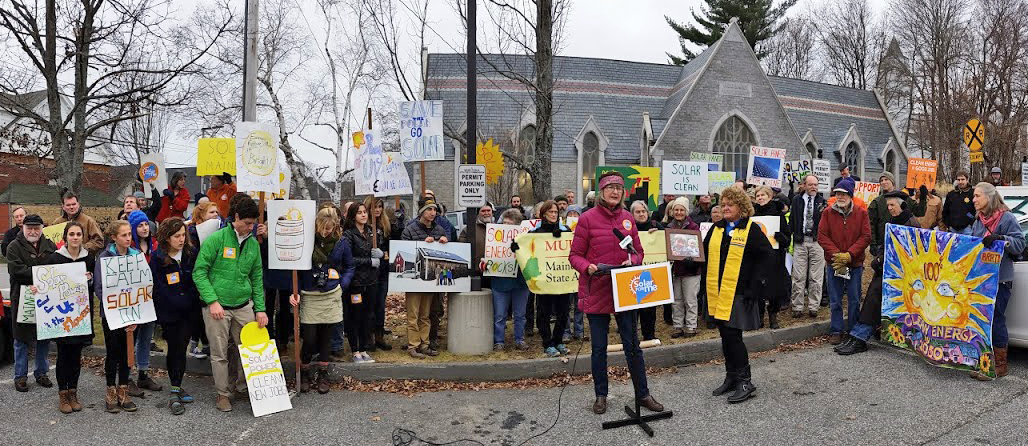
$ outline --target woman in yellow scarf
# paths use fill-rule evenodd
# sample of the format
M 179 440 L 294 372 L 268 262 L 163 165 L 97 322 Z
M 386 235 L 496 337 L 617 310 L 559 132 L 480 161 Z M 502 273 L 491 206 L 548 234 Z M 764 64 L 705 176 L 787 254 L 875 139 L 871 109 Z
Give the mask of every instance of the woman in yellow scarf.
M 740 403 L 756 395 L 756 388 L 751 382 L 750 368 L 747 349 L 743 341 L 742 331 L 757 329 L 760 323 L 758 305 L 761 292 L 760 278 L 765 275 L 762 267 L 774 254 L 769 241 L 758 225 L 750 220 L 754 212 L 753 206 L 748 196 L 741 189 L 729 188 L 722 193 L 720 204 L 724 218 L 711 228 L 704 242 L 708 262 L 704 283 L 706 288 L 708 313 L 713 316 L 720 333 L 726 369 L 725 383 L 713 391 L 714 397 L 733 392 L 727 399 L 729 403 Z M 780 280 L 789 280 L 783 276 Z

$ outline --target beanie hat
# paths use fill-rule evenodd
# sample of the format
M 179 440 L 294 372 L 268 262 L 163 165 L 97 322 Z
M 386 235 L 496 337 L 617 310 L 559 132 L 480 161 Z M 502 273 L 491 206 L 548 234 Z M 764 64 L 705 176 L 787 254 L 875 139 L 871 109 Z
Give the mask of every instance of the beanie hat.
M 847 177 L 840 180 L 833 190 L 833 192 L 842 192 L 846 193 L 852 197 L 854 195 L 855 183 L 851 178 Z
M 895 187 L 896 183 L 896 179 L 894 175 L 890 172 L 886 171 L 883 171 L 879 177 L 879 179 L 883 178 L 887 178 L 888 179 L 892 182 Z
M 424 200 L 424 202 L 419 209 L 418 214 L 419 219 L 423 213 L 430 209 L 436 209 L 438 212 L 438 207 L 433 199 L 427 199 L 429 200 Z
M 135 246 L 139 246 L 137 229 L 139 225 L 144 224 L 149 224 L 149 220 L 147 216 L 143 211 L 135 210 L 128 215 L 128 221 L 130 225 L 132 237 L 135 242 Z

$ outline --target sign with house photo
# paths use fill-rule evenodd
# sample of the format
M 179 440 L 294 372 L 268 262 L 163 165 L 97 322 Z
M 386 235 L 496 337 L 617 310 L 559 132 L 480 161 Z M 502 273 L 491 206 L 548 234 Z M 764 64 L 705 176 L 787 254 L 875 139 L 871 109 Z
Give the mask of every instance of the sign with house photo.
M 471 290 L 470 268 L 471 246 L 467 243 L 426 243 L 422 241 L 391 241 L 389 289 L 390 292 L 467 292 Z

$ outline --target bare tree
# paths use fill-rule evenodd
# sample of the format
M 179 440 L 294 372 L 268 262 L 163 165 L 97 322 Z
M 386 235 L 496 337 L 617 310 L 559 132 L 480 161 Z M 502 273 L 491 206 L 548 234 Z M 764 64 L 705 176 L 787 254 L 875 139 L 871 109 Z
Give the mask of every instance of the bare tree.
M 111 113 L 122 104 L 152 100 L 179 76 L 193 70 L 197 61 L 226 30 L 227 21 L 215 22 L 194 42 L 193 51 L 182 51 L 175 39 L 178 30 L 165 34 L 169 0 L 47 0 L 43 1 L 11 0 L 0 6 L 0 32 L 17 50 L 17 55 L 4 62 L 18 68 L 21 75 L 9 75 L 9 69 L 0 74 L 0 92 L 14 96 L 42 88 L 47 92 L 48 111 L 45 115 L 11 101 L 0 105 L 18 117 L 28 118 L 50 135 L 58 184 L 76 191 L 81 188 L 85 149 L 92 135 L 114 123 L 139 117 L 138 113 Z M 126 84 L 124 80 L 139 74 L 148 74 L 148 80 L 134 85 Z M 73 79 L 70 96 L 60 82 L 64 74 Z M 63 107 L 62 96 L 70 102 L 70 113 Z
M 804 15 L 785 19 L 779 31 L 763 43 L 767 55 L 762 60 L 768 75 L 811 80 L 818 77 L 815 54 L 817 41 L 817 30 L 812 20 Z
M 868 89 L 874 80 L 876 65 L 883 46 L 884 35 L 879 24 L 875 21 L 871 7 L 866 0 L 843 0 L 827 4 L 816 12 L 818 27 L 818 39 L 823 53 L 826 73 L 831 76 L 836 84 L 861 89 Z

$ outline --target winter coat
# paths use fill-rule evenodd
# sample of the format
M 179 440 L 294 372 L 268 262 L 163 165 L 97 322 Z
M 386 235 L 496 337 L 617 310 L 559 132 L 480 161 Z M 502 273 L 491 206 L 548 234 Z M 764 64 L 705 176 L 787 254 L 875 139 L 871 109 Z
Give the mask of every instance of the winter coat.
M 163 198 L 161 196 L 161 206 L 155 221 L 159 223 L 163 222 L 165 219 L 173 217 L 184 218 L 184 214 L 192 200 L 188 190 L 183 187 L 177 193 L 170 189 L 165 189 Z
M 7 249 L 10 244 L 14 242 L 21 230 L 21 227 L 16 225 L 6 231 L 0 244 L 0 256 L 6 256 Z
M 680 260 L 672 261 L 672 273 L 674 277 L 694 276 L 700 274 L 702 265 L 690 259 Z M 672 218 L 667 224 L 666 229 L 699 230 L 699 224 L 694 221 L 687 215 L 684 220 L 680 222 Z
M 47 238 L 42 236 L 34 248 L 25 237 L 24 232 L 20 232 L 14 242 L 9 245 L 7 255 L 11 289 L 10 288 L 12 314 L 16 317 L 20 303 L 21 286 L 33 286 L 32 266 L 44 265 L 52 254 L 56 251 L 56 245 Z M 14 339 L 29 343 L 36 341 L 36 324 L 28 324 L 14 323 Z
M 755 216 L 778 216 L 780 220 L 779 225 L 780 231 L 774 236 L 780 248 L 774 250 L 772 255 L 767 257 L 763 265 L 767 273 L 761 277 L 765 290 L 764 295 L 774 299 L 778 299 L 782 304 L 787 303 L 790 292 L 791 281 L 783 278 L 791 277 L 785 263 L 785 259 L 792 238 L 789 223 L 785 216 L 785 205 L 776 198 L 762 206 L 755 203 Z
M 713 203 L 705 210 L 697 204 L 690 213 L 689 216 L 694 222 L 698 223 L 702 223 L 711 222 L 712 218 L 711 211 L 713 207 Z
M 207 191 L 207 196 L 211 202 L 215 203 L 219 210 L 219 214 L 224 218 L 232 218 L 235 216 L 229 215 L 229 203 L 231 199 L 237 192 L 237 187 L 235 183 L 230 184 L 226 184 L 217 189 L 211 188 Z
M 648 220 L 647 222 L 641 223 L 636 222 L 636 225 L 639 232 L 648 232 L 650 229 L 663 230 L 665 229 L 665 226 L 658 221 L 654 220 Z
M 975 219 L 976 212 L 973 202 L 973 187 L 969 185 L 967 191 L 962 191 L 956 188 L 948 193 L 945 199 L 942 210 L 942 221 L 946 228 L 951 231 L 960 231 L 972 225 Z
M 153 276 L 153 296 L 158 323 L 165 324 L 191 320 L 201 307 L 199 296 L 193 278 L 193 273 L 196 261 L 197 251 L 195 247 L 189 246 L 182 253 L 180 262 L 160 250 L 154 252 L 149 263 Z
M 793 244 L 799 245 L 803 243 L 805 238 L 803 233 L 806 208 L 806 193 L 798 194 L 792 199 L 792 203 L 790 207 L 791 216 L 789 228 L 792 235 Z M 816 243 L 816 241 L 822 213 L 827 206 L 825 199 L 819 194 L 813 195 L 813 211 L 812 234 L 809 238 Z
M 930 229 L 942 224 L 942 199 L 933 193 L 928 195 L 925 213 L 922 217 L 918 218 L 919 227 L 927 229 Z
M 372 286 L 378 284 L 378 277 L 379 273 L 378 269 L 372 267 L 371 261 L 372 241 L 372 229 L 370 224 L 365 224 L 364 232 L 360 232 L 355 226 L 349 228 L 344 231 L 342 240 L 345 240 L 349 245 L 354 267 L 355 268 L 351 285 L 359 287 Z M 378 241 L 378 246 L 382 246 L 383 237 L 381 231 L 375 231 Z M 386 259 L 380 258 L 380 264 L 388 262 Z
M 871 230 L 871 237 L 870 246 L 874 249 L 883 245 L 884 243 L 885 225 L 890 221 L 892 217 L 887 208 L 887 201 L 884 194 L 875 198 L 868 206 L 867 210 L 869 214 L 869 222 Z M 916 216 L 924 215 L 925 207 L 914 202 L 908 195 L 905 200 L 905 208 L 909 210 Z
M 578 308 L 588 314 L 610 314 L 614 312 L 613 290 L 610 275 L 589 276 L 587 272 L 589 265 L 619 265 L 629 259 L 633 265 L 641 265 L 644 254 L 632 214 L 621 206 L 612 210 L 604 206 L 597 206 L 587 211 L 580 217 L 574 233 L 569 260 L 572 266 L 579 274 Z M 623 235 L 631 237 L 635 253 L 631 255 L 619 246 L 620 239 L 613 233 L 614 228 Z
M 848 252 L 852 259 L 847 266 L 851 268 L 863 267 L 864 263 L 865 251 L 871 240 L 871 231 L 867 210 L 852 203 L 848 214 L 843 215 L 834 204 L 823 211 L 818 232 L 818 241 L 825 253 L 826 262 L 830 265 L 834 254 L 842 252 Z
M 484 257 L 486 229 L 486 224 L 480 222 L 476 222 L 475 240 L 473 245 L 472 262 L 472 269 L 480 275 L 481 274 L 482 258 Z M 457 241 L 463 243 L 469 243 L 467 235 L 467 229 L 465 228 L 460 234 Z
M 404 229 L 401 236 L 401 240 L 419 241 L 423 241 L 429 237 L 431 237 L 437 241 L 441 237 L 445 237 L 449 238 L 445 229 L 435 221 L 428 227 L 422 224 L 420 219 L 413 219 Z
M 737 286 L 729 319 L 725 324 L 729 327 L 742 330 L 753 330 L 760 327 L 761 319 L 759 312 L 760 297 L 766 295 L 762 278 L 768 273 L 764 266 L 768 260 L 776 256 L 767 238 L 756 224 L 751 224 L 738 277 L 739 282 Z M 719 269 L 717 273 L 719 278 L 723 277 L 732 238 L 726 231 L 721 240 Z M 710 254 L 710 240 L 715 227 L 726 228 L 728 223 L 725 219 L 715 223 L 703 241 L 706 253 Z M 744 218 L 739 220 L 735 230 L 739 230 L 746 227 L 748 219 Z M 701 278 L 701 289 L 703 293 L 710 293 L 706 288 L 706 273 Z M 704 312 L 711 315 L 708 308 L 701 308 Z M 789 280 L 784 277 L 780 280 Z
M 102 261 L 99 259 L 121 256 L 117 252 L 115 244 L 111 243 L 98 255 L 95 263 L 93 275 L 94 279 L 93 284 L 93 291 L 101 305 L 99 312 L 102 318 L 107 317 L 102 307 L 105 301 L 105 297 L 103 293 L 103 286 Z M 137 255 L 141 253 L 134 248 L 130 247 L 126 250 L 126 255 Z
M 350 243 L 347 239 L 323 238 L 318 233 L 315 240 L 315 250 L 329 251 L 325 262 L 312 262 L 312 270 L 300 271 L 300 289 L 303 291 L 321 293 L 332 291 L 337 287 L 344 291 L 349 287 L 354 277 L 355 267 L 351 253 Z M 325 281 L 324 286 L 317 286 L 315 274 L 324 275 Z
M 62 211 L 61 216 L 56 219 L 51 225 L 56 225 L 64 222 L 73 220 L 82 225 L 84 229 L 84 247 L 89 251 L 91 255 L 95 255 L 101 251 L 104 247 L 104 239 L 102 230 L 93 218 L 86 215 L 81 211 L 73 219 L 69 220 L 67 214 Z
M 262 261 L 263 275 L 263 285 L 266 290 L 283 290 L 291 293 L 292 289 L 292 271 L 288 270 L 268 269 L 268 239 L 265 238 L 260 244 Z M 299 272 L 302 276 L 303 271 Z
M 1001 235 L 1003 240 L 1007 242 L 1004 249 L 1004 254 L 1001 261 L 999 282 L 1008 282 L 1014 280 L 1014 274 L 1013 263 L 1022 253 L 1025 247 L 1026 241 L 1015 216 L 1010 212 L 1006 210 L 1001 217 L 994 234 Z M 977 217 L 972 224 L 972 235 L 979 237 L 983 237 L 993 234 Z
M 96 258 L 88 253 L 86 249 L 80 249 L 78 256 L 73 258 L 66 246 L 62 246 L 61 248 L 46 258 L 45 264 L 53 265 L 77 262 L 84 262 L 86 272 L 94 272 Z M 56 344 L 73 345 L 77 344 L 86 345 L 92 345 L 94 334 L 93 327 L 90 325 L 90 333 L 86 335 L 62 337 L 55 339 Z M 87 284 L 89 303 L 91 315 L 96 315 L 93 289 L 93 281 L 88 279 Z
M 258 243 L 251 234 L 240 244 L 234 229 L 230 226 L 219 230 L 210 236 L 201 247 L 196 261 L 193 278 L 202 301 L 207 305 L 217 302 L 227 309 L 235 309 L 244 307 L 252 300 L 254 312 L 265 312 L 265 299 L 263 287 L 263 271 Z

